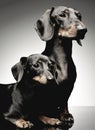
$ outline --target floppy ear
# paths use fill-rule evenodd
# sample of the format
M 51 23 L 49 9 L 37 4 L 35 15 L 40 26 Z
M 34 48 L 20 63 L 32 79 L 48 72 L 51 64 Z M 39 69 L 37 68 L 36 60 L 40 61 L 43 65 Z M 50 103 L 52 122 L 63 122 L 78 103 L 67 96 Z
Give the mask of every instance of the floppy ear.
M 26 65 L 27 61 L 27 57 L 23 57 L 19 60 L 21 61 L 19 62 L 12 67 L 11 69 L 13 76 L 15 79 L 15 80 L 19 82 L 19 80 L 20 82 L 23 76 L 24 70 L 24 66 Z
M 51 39 L 52 39 L 52 38 L 54 34 L 54 27 L 51 20 L 51 15 L 54 9 L 52 6 L 52 9 L 48 9 L 42 16 L 41 18 L 37 20 L 35 30 L 36 28 L 36 30 L 38 34 L 42 40 L 47 41 Z
M 22 66 L 25 66 L 27 63 L 27 57 L 21 57 L 20 62 Z

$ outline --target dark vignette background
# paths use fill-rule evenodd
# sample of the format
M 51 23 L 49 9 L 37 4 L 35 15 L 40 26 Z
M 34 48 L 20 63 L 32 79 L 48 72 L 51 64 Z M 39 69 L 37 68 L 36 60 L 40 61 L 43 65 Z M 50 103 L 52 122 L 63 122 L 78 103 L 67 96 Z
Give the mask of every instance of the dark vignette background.
M 34 53 L 40 53 L 44 50 L 45 46 L 45 42 L 41 41 L 34 28 L 34 24 L 39 17 L 43 14 L 45 10 L 52 7 L 53 6 L 57 6 L 61 5 L 74 8 L 78 10 L 82 13 L 83 19 L 83 21 L 86 25 L 88 29 L 88 32 L 84 40 L 82 41 L 83 47 L 78 46 L 76 42 L 74 42 L 73 51 L 73 56 L 75 64 L 76 64 L 78 76 L 76 81 L 74 91 L 73 91 L 69 101 L 69 105 L 72 106 L 95 106 L 95 76 L 95 42 L 94 44 L 95 38 L 95 24 L 95 0 L 49 0 L 45 1 L 41 0 L 1 0 L 0 3 L 0 82 L 3 83 L 8 83 L 15 82 L 14 78 L 12 76 L 11 71 L 11 67 L 16 63 L 19 61 L 20 57 L 25 56 L 27 56 Z M 95 112 L 93 107 L 94 116 Z

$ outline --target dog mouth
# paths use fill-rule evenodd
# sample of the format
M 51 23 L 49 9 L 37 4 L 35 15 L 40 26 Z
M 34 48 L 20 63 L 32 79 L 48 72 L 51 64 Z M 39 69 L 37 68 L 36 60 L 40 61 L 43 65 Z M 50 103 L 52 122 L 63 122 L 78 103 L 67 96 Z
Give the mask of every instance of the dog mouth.
M 77 33 L 77 30 L 75 26 L 71 26 L 67 28 L 59 28 L 58 35 L 59 36 L 70 38 L 72 38 L 76 37 Z
M 79 30 L 77 33 L 77 37 L 75 39 L 80 46 L 82 46 L 81 41 L 82 40 L 83 40 L 87 31 L 86 27 L 85 29 Z
M 41 74 L 43 75 L 34 76 L 33 79 L 34 80 L 41 84 L 46 84 L 54 80 L 54 77 L 50 74 L 44 75 L 46 74 Z
M 59 28 L 58 35 L 60 37 L 64 38 L 68 38 L 72 40 L 76 40 L 79 45 L 83 45 L 81 44 L 81 40 L 83 40 L 87 31 L 87 29 L 85 28 L 79 30 L 75 27 L 77 26 L 72 26 L 66 29 L 62 28 Z
M 84 29 L 78 30 L 77 33 L 77 39 L 82 39 L 80 40 L 84 39 L 85 35 L 87 31 L 87 29 L 85 27 Z
M 38 76 L 34 76 L 33 79 L 34 80 L 40 83 L 41 84 L 46 84 L 47 83 L 47 79 L 45 75 L 42 75 Z

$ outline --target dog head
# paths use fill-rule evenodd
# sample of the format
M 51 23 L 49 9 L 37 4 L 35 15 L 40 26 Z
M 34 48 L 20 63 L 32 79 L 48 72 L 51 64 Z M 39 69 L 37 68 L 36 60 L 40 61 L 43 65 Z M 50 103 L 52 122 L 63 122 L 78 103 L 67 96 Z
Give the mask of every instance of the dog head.
M 54 80 L 55 76 L 55 70 L 56 66 L 54 62 L 52 61 L 46 56 L 39 54 L 33 54 L 35 55 L 31 55 L 28 57 L 22 57 L 18 63 L 12 67 L 12 73 L 14 77 L 16 80 L 16 81 L 20 82 L 24 76 L 26 78 L 30 81 L 35 81 L 41 84 L 45 84 L 53 80 Z
M 47 41 L 52 39 L 54 35 L 63 37 L 64 38 L 68 38 L 73 40 L 77 40 L 77 41 L 80 45 L 80 39 L 83 39 L 87 31 L 87 29 L 83 23 L 82 21 L 82 17 L 79 11 L 75 10 L 76 9 L 69 8 L 62 6 L 61 6 L 54 8 L 53 6 L 52 9 L 48 9 L 42 16 L 41 18 L 37 20 L 36 25 L 36 30 L 42 40 Z

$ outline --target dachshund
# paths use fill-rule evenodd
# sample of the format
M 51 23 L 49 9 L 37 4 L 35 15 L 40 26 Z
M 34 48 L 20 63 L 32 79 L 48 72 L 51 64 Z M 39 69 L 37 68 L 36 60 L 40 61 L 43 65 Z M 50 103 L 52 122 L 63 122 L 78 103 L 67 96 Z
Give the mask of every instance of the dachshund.
M 55 117 L 64 122 L 74 122 L 74 120 L 72 114 L 69 113 L 68 106 L 68 100 L 74 87 L 74 85 L 77 76 L 76 67 L 73 61 L 72 54 L 72 41 L 75 40 L 79 45 L 83 45 L 81 44 L 81 40 L 83 40 L 87 31 L 87 29 L 83 22 L 82 21 L 82 17 L 80 12 L 72 8 L 70 8 L 62 6 L 57 6 L 59 7 L 53 7 L 50 9 L 46 10 L 44 14 L 36 21 L 35 28 L 41 40 L 46 41 L 46 45 L 45 49 L 42 53 L 42 54 L 47 56 L 53 60 L 56 63 L 57 67 L 56 72 L 57 78 L 56 80 L 58 84 L 57 83 L 57 87 L 55 86 L 52 96 L 52 97 L 57 100 L 53 100 L 54 102 L 52 106 L 53 106 L 53 110 L 51 106 L 51 113 L 53 113 L 52 115 L 48 114 L 48 116 L 44 115 L 42 115 L 40 119 L 41 119 L 43 123 L 47 124 L 52 116 Z M 46 119 L 48 118 L 49 120 L 47 121 Z
M 21 57 L 20 61 L 15 65 L 12 68 L 12 73 L 17 82 L 12 84 L 0 84 L 0 105 L 1 103 L 0 110 L 0 118 L 2 114 L 3 113 L 5 120 L 18 127 L 19 128 L 30 128 L 33 126 L 33 122 L 30 120 L 30 116 L 32 120 L 33 119 L 39 115 L 40 115 L 43 109 L 43 103 L 45 107 L 45 104 L 44 103 L 47 99 L 47 90 L 51 88 L 49 87 L 52 87 L 54 81 L 54 86 L 55 86 L 55 80 L 54 80 L 55 76 L 55 70 L 56 68 L 54 63 L 46 56 L 39 54 L 34 54 L 27 57 Z

